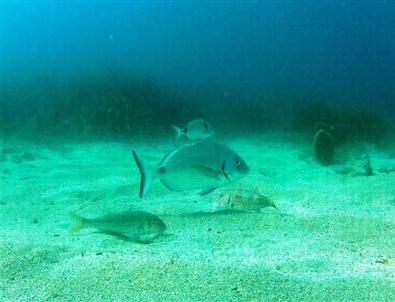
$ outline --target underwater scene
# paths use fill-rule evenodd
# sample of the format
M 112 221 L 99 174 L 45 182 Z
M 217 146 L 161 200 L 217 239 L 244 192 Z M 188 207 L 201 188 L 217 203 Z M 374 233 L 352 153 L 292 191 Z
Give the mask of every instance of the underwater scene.
M 0 302 L 85 301 L 395 301 L 395 2 L 391 0 L 359 0 L 165 1 L 32 1 L 2 0 L 0 4 L 1 95 L 0 110 Z

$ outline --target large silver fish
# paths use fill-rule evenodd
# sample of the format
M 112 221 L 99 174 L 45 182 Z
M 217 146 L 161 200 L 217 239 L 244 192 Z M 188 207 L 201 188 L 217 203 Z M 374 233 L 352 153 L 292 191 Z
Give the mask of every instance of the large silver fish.
M 166 228 L 166 226 L 162 220 L 156 215 L 142 211 L 133 211 L 129 212 L 117 214 L 112 214 L 92 219 L 85 218 L 80 216 L 75 213 L 70 213 L 70 217 L 75 223 L 70 229 L 70 233 L 75 233 L 85 228 L 93 228 L 102 233 L 109 234 L 129 241 L 133 241 L 143 243 L 149 243 L 159 236 L 163 234 Z
M 140 187 L 140 199 L 146 194 L 154 178 L 159 178 L 164 185 L 169 189 L 173 191 L 200 190 L 200 194 L 203 195 L 239 179 L 248 173 L 249 169 L 244 160 L 227 146 L 217 143 L 209 141 L 201 141 L 190 145 L 181 147 L 166 155 L 159 164 L 158 168 L 154 169 L 147 163 L 141 159 L 134 150 L 133 155 L 141 174 Z
M 180 137 L 185 136 L 190 140 L 195 140 L 204 139 L 209 137 L 213 135 L 214 133 L 212 126 L 206 121 L 202 119 L 197 119 L 190 121 L 184 128 L 180 128 L 174 125 L 172 125 L 173 129 L 176 131 L 176 135 L 175 142 L 176 140 L 177 142 Z

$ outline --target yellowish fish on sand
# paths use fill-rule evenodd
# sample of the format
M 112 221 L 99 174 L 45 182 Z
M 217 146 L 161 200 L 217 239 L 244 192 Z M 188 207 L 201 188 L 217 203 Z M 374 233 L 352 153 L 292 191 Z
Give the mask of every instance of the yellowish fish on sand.
M 70 233 L 76 233 L 85 228 L 91 228 L 95 229 L 100 233 L 112 235 L 124 240 L 142 243 L 150 243 L 165 232 L 166 226 L 164 222 L 156 215 L 142 211 L 132 211 L 124 213 L 112 214 L 95 218 L 85 218 L 75 213 L 70 213 L 70 217 L 74 224 L 70 229 Z

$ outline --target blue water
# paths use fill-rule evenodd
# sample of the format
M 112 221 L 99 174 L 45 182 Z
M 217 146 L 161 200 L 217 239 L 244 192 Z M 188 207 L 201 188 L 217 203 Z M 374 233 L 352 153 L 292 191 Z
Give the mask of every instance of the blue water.
M 2 11 L 2 76 L 6 81 L 27 80 L 38 75 L 63 77 L 120 69 L 148 75 L 159 81 L 180 88 L 221 93 L 240 94 L 286 93 L 296 95 L 315 93 L 378 100 L 391 105 L 395 97 L 395 6 L 393 1 L 333 1 L 201 1 L 191 2 L 141 1 L 61 2 L 2 1 L 1 7 Z

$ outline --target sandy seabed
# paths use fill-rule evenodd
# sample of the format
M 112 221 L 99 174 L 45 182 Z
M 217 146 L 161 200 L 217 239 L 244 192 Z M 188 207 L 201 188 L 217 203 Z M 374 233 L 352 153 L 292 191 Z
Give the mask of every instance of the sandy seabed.
M 249 175 L 235 183 L 202 197 L 193 192 L 170 192 L 157 181 L 145 200 L 138 199 L 139 175 L 131 156 L 131 148 L 137 149 L 143 158 L 157 164 L 162 156 L 173 147 L 168 143 L 104 143 L 37 145 L 19 141 L 9 141 L 4 145 L 1 166 L 0 226 L 1 230 L 0 251 L 0 301 L 243 301 L 393 301 L 395 294 L 395 172 L 390 172 L 395 166 L 395 158 L 372 146 L 364 145 L 342 154 L 347 160 L 344 165 L 322 167 L 315 162 L 308 143 L 288 142 L 274 135 L 261 135 L 221 141 L 231 147 L 241 155 L 251 168 Z M 150 244 L 126 242 L 113 237 L 85 230 L 74 235 L 67 233 L 71 223 L 67 214 L 71 211 L 78 211 L 82 216 L 93 217 L 135 209 L 145 210 L 159 215 L 168 226 L 165 236 Z M 265 208 L 258 213 L 242 212 L 217 212 L 214 204 L 222 192 L 237 190 L 241 188 L 256 188 L 273 198 L 279 209 Z M 370 155 L 375 172 L 374 176 L 365 176 L 362 164 L 366 152 Z

